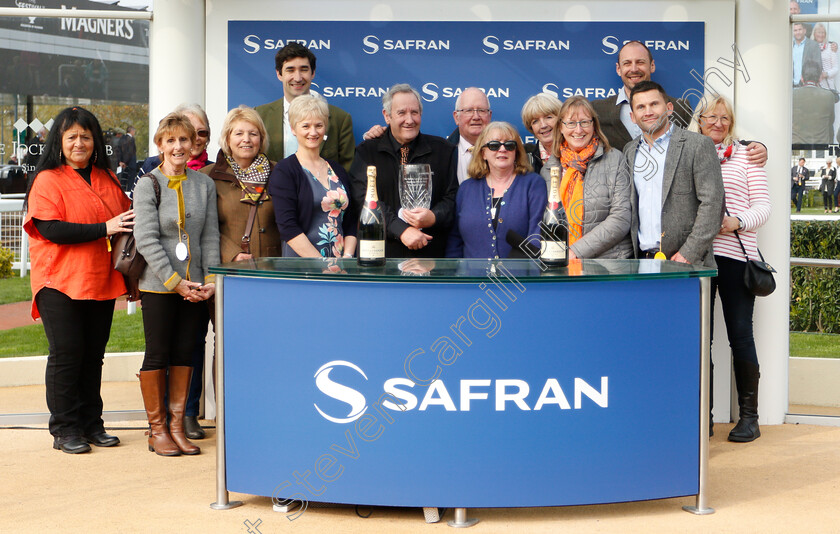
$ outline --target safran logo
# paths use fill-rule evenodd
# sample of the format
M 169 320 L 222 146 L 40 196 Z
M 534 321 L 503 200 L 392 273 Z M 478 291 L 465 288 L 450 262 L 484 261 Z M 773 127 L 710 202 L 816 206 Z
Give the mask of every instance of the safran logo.
M 376 54 L 381 49 L 385 51 L 390 51 L 397 50 L 401 51 L 406 50 L 416 50 L 431 51 L 450 50 L 450 40 L 444 40 L 409 39 L 401 40 L 385 39 L 380 42 L 380 38 L 375 35 L 367 35 L 362 39 L 363 51 L 370 55 Z
M 330 378 L 330 374 L 335 367 L 346 367 L 354 370 L 367 380 L 365 373 L 357 366 L 351 362 L 336 360 L 325 364 L 317 370 L 314 376 L 316 385 L 321 392 L 350 406 L 350 410 L 346 417 L 333 417 L 327 414 L 314 403 L 315 408 L 323 417 L 329 421 L 340 424 L 353 422 L 364 414 L 367 409 L 366 399 L 362 394 L 351 388 L 335 382 Z

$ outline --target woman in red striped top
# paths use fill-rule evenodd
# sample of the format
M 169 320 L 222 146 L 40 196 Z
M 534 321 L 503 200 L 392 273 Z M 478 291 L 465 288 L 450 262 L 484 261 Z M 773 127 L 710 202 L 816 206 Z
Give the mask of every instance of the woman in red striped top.
M 727 332 L 732 352 L 739 406 L 739 421 L 729 434 L 729 441 L 748 442 L 760 437 L 757 412 L 758 398 L 759 366 L 753 334 L 752 321 L 755 297 L 744 285 L 744 276 L 746 261 L 745 254 L 751 259 L 758 259 L 756 232 L 769 218 L 770 202 L 765 168 L 749 163 L 745 149 L 734 137 L 734 114 L 730 103 L 722 96 L 701 102 L 699 112 L 699 130 L 715 142 L 721 163 L 725 192 L 726 213 L 720 231 L 713 244 L 718 273 L 712 283 L 712 299 L 717 291 L 720 295 Z M 737 240 L 736 230 L 741 239 L 745 252 Z

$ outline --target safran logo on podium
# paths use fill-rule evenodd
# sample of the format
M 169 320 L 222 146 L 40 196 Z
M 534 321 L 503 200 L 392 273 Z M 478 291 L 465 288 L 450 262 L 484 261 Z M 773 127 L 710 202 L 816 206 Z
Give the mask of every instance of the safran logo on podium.
M 376 54 L 380 51 L 407 51 L 411 50 L 434 51 L 450 50 L 450 40 L 405 39 L 381 39 L 375 35 L 367 35 L 362 40 L 363 51 L 370 55 Z
M 419 385 L 413 380 L 401 377 L 388 378 L 382 385 L 382 393 L 370 406 L 388 420 L 392 418 L 385 414 L 384 409 L 394 412 L 418 411 L 425 412 L 430 408 L 447 412 L 469 412 L 473 410 L 488 409 L 495 412 L 516 411 L 536 411 L 548 410 L 553 406 L 560 410 L 584 410 L 584 397 L 600 408 L 609 408 L 609 376 L 601 376 L 598 389 L 579 377 L 571 378 L 564 387 L 573 394 L 571 404 L 558 378 L 548 378 L 532 391 L 531 383 L 520 379 L 462 379 L 447 386 L 442 379 L 434 379 L 427 387 Z M 324 364 L 315 373 L 315 385 L 321 393 L 348 406 L 347 415 L 330 415 L 316 403 L 312 403 L 318 413 L 328 421 L 339 424 L 352 423 L 364 415 L 369 406 L 366 398 L 361 392 L 333 380 L 330 375 L 335 369 L 347 379 L 352 375 L 345 370 L 352 370 L 367 381 L 368 377 L 360 367 L 348 361 L 336 360 Z

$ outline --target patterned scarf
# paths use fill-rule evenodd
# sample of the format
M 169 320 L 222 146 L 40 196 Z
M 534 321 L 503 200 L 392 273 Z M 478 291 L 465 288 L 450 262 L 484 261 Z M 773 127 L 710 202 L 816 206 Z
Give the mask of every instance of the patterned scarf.
M 206 166 L 209 158 L 206 150 L 198 156 L 189 160 L 186 167 L 197 171 Z
M 565 139 L 560 148 L 560 159 L 562 168 L 566 169 L 564 173 L 559 187 L 561 200 L 564 206 L 569 224 L 569 241 L 571 245 L 583 236 L 582 223 L 584 214 L 583 189 L 584 176 L 589 162 L 595 153 L 599 145 L 598 137 L 594 136 L 588 145 L 581 150 L 577 151 L 569 147 Z
M 250 204 L 254 204 L 263 198 L 264 194 L 267 197 L 266 183 L 271 170 L 270 164 L 267 157 L 263 154 L 259 154 L 247 169 L 242 169 L 231 156 L 226 156 L 226 159 L 237 180 L 238 184 L 243 191 L 241 202 Z
M 721 164 L 729 160 L 732 155 L 734 151 L 734 144 L 732 144 L 725 146 L 721 143 L 716 145 L 717 154 L 719 158 Z

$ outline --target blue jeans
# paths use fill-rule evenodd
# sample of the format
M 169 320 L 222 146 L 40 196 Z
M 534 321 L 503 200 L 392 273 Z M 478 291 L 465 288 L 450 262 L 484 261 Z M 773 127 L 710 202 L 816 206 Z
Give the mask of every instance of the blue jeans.
M 753 314 L 755 297 L 746 287 L 744 283 L 745 261 L 739 261 L 726 257 L 715 255 L 718 268 L 718 275 L 712 279 L 712 334 L 714 330 L 713 324 L 716 293 L 719 293 L 728 337 L 734 360 L 748 362 L 758 365 L 757 355 L 753 333 Z

